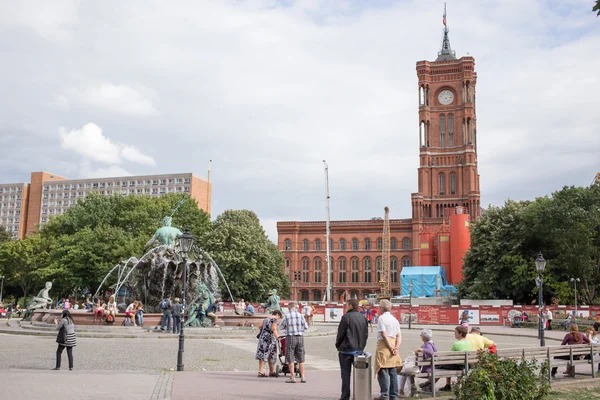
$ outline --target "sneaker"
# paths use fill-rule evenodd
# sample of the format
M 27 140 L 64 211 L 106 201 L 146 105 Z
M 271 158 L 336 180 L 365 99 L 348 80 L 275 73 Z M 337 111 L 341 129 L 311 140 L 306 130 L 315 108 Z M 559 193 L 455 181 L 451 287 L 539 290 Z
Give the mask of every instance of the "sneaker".
M 451 385 L 446 385 L 439 390 L 441 391 L 452 391 Z

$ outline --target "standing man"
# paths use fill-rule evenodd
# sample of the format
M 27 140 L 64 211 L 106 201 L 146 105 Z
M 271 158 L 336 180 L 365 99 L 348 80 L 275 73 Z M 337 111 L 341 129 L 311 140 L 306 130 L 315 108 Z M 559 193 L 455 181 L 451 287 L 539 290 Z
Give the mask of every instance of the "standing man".
M 399 397 L 398 389 L 397 368 L 401 367 L 402 363 L 399 354 L 399 349 L 402 339 L 399 321 L 390 313 L 391 307 L 391 302 L 385 299 L 380 301 L 379 306 L 379 316 L 377 326 L 377 340 L 375 364 L 375 371 L 380 386 L 381 396 L 374 400 L 395 400 Z
M 183 309 L 182 305 L 180 303 L 180 299 L 176 297 L 172 306 L 173 331 L 174 334 L 178 334 L 180 332 L 181 320 L 181 316 Z
M 353 361 L 355 356 L 362 353 L 366 345 L 368 336 L 368 330 L 367 321 L 364 315 L 358 311 L 358 300 L 354 299 L 347 300 L 347 312 L 342 317 L 338 329 L 336 341 L 336 347 L 338 352 L 342 383 L 341 395 L 340 400 L 350 400 L 350 380 Z
M 279 327 L 279 330 L 286 330 L 285 359 L 289 367 L 290 377 L 285 383 L 296 383 L 295 374 L 295 364 L 297 361 L 302 384 L 306 382 L 304 371 L 305 352 L 304 345 L 304 333 L 308 326 L 306 321 L 298 311 L 298 306 L 296 302 L 290 302 L 288 305 L 289 312 L 285 316 Z
M 165 327 L 167 331 L 171 331 L 171 319 L 172 303 L 170 299 L 171 295 L 167 295 L 165 299 L 162 300 L 161 304 L 161 308 L 163 312 L 163 315 L 161 323 L 161 331 L 165 331 Z

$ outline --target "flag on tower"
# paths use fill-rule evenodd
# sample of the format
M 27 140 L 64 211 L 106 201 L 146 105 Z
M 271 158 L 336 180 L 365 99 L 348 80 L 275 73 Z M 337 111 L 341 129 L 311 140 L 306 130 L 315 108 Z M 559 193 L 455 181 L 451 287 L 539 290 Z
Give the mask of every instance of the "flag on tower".
M 444 8 L 443 21 L 443 25 L 446 26 L 446 2 Z

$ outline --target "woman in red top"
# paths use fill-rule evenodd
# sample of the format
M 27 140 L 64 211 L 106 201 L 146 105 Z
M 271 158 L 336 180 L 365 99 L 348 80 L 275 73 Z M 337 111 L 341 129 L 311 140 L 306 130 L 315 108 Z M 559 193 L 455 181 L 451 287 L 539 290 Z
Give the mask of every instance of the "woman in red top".
M 570 332 L 566 334 L 562 341 L 561 345 L 568 345 L 589 344 L 590 342 L 587 336 L 579 332 L 577 324 L 570 324 Z M 562 374 L 568 375 L 572 375 L 572 368 L 569 366 L 567 366 L 567 370 Z M 553 367 L 551 371 L 551 376 L 555 377 L 558 367 Z M 560 356 L 554 358 L 561 359 L 570 359 L 570 356 Z

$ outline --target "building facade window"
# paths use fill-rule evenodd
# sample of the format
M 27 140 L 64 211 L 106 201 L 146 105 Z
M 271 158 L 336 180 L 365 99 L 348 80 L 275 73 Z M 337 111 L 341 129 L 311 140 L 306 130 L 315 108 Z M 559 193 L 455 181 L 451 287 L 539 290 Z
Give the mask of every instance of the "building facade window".
M 346 283 L 346 260 L 343 256 L 338 259 L 338 278 L 339 283 Z
M 308 239 L 304 239 L 303 242 L 303 250 L 308 251 L 309 249 L 309 243 Z
M 396 250 L 397 248 L 397 242 L 396 238 L 391 238 L 390 243 L 390 249 L 392 250 Z
M 290 276 L 290 272 L 291 260 L 288 258 L 286 258 L 285 261 L 285 272 L 286 276 Z
M 309 259 L 305 257 L 305 258 L 302 259 L 302 282 L 304 282 L 308 283 L 309 281 L 309 271 L 310 267 L 309 263 Z
M 439 176 L 439 194 L 441 195 L 445 195 L 445 175 L 444 173 L 440 173 Z
M 329 242 L 329 249 L 332 250 L 333 250 L 334 246 L 334 244 L 333 239 L 330 239 Z
M 322 271 L 322 263 L 321 258 L 318 257 L 314 259 L 314 282 L 319 283 L 321 282 L 322 278 L 321 279 Z
M 446 128 L 446 118 L 444 114 L 440 115 L 440 147 L 447 147 L 445 146 L 446 140 L 445 142 Z
M 377 241 L 377 250 L 382 250 L 383 241 L 382 238 L 378 238 Z
M 390 279 L 392 283 L 397 283 L 398 281 L 398 259 L 395 257 L 391 257 L 390 260 Z
M 291 250 L 291 240 L 287 239 L 285 241 L 285 250 Z
M 411 259 L 407 256 L 406 256 L 402 258 L 402 267 L 410 267 L 411 265 Z
M 313 301 L 322 301 L 321 291 L 319 290 L 314 290 L 313 293 Z
M 315 242 L 315 250 L 320 251 L 321 249 L 321 241 L 320 239 L 316 239 Z
M 403 241 L 403 250 L 409 250 L 410 248 L 410 239 L 408 238 L 404 238 Z
M 364 242 L 364 246 L 365 250 L 370 250 L 371 248 L 371 239 L 369 238 L 365 238 Z
M 340 249 L 341 250 L 346 250 L 346 243 L 345 239 L 340 239 L 339 243 Z
M 450 172 L 450 193 L 451 195 L 455 195 L 456 193 L 456 173 L 452 172 L 451 174 Z
M 352 250 L 358 250 L 358 239 L 354 238 L 353 240 L 352 238 Z
M 355 283 L 359 282 L 359 260 L 356 256 L 351 259 L 351 282 Z
M 365 257 L 363 261 L 364 273 L 364 282 L 369 284 L 372 280 L 372 261 L 370 257 Z
M 453 114 L 449 114 L 448 117 L 448 143 L 449 147 L 453 147 L 454 145 L 454 118 Z
M 306 290 L 302 290 L 300 293 L 301 297 L 301 301 L 309 301 L 309 292 Z

